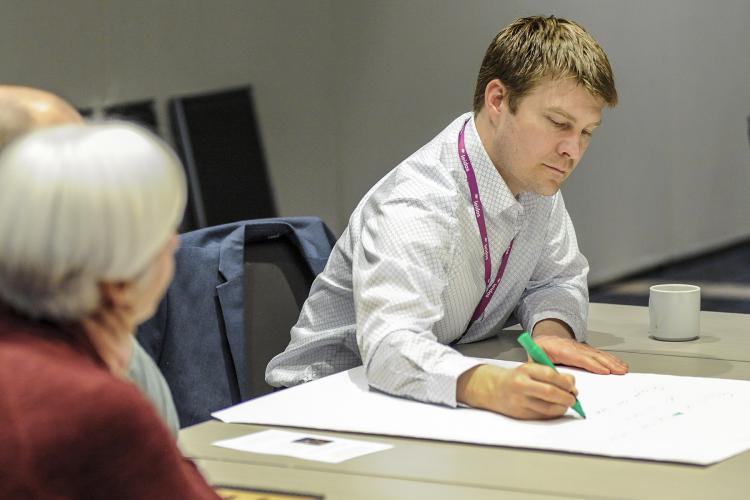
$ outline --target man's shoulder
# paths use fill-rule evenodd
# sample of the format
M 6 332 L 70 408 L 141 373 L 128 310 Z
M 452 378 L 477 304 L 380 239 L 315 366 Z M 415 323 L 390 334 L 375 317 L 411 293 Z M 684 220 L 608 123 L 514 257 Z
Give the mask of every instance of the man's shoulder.
M 471 117 L 471 113 L 465 113 L 456 118 L 428 142 L 404 160 L 397 166 L 396 170 L 402 169 L 408 171 L 415 171 L 432 177 L 435 173 L 435 166 L 443 166 L 439 173 L 447 174 L 450 170 L 460 167 L 460 162 L 458 157 L 457 140 L 459 131 L 465 122 Z
M 459 182 L 463 174 L 457 152 L 457 135 L 460 128 L 470 114 L 458 117 L 430 141 L 405 159 L 380 181 L 370 193 L 380 202 L 435 203 L 444 206 L 454 204 L 462 186 Z

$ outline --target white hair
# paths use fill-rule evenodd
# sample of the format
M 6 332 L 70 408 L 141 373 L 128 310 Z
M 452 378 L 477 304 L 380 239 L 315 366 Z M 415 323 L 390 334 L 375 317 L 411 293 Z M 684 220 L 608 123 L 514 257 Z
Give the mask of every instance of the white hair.
M 100 282 L 130 281 L 138 279 L 149 267 L 181 221 L 186 199 L 186 185 L 182 166 L 174 153 L 165 143 L 143 128 L 122 122 L 59 126 L 34 132 L 9 146 L 0 156 L 0 300 L 30 317 L 57 320 L 75 320 L 84 318 L 100 305 Z

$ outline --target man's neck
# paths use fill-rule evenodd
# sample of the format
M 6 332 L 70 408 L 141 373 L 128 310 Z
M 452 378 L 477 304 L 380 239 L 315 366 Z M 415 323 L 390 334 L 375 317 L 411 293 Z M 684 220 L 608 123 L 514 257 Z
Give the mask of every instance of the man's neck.
M 514 188 L 514 184 L 507 174 L 503 173 L 503 168 L 499 166 L 499 162 L 494 156 L 492 138 L 494 130 L 493 126 L 486 112 L 484 109 L 474 114 L 474 122 L 481 142 L 490 160 L 497 171 L 504 181 L 515 198 L 518 199 L 520 192 Z

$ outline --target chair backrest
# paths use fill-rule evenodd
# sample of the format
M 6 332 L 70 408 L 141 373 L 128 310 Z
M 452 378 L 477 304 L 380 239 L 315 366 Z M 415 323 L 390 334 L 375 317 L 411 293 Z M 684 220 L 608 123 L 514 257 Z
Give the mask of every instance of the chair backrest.
M 250 86 L 203 94 L 175 97 L 169 100 L 168 107 L 172 132 L 176 147 L 186 168 L 189 183 L 188 222 L 193 228 L 212 226 L 244 219 L 275 217 L 276 211 L 251 93 Z
M 289 333 L 292 326 L 296 323 L 302 306 L 308 295 L 314 276 L 297 247 L 285 234 L 276 238 L 248 243 L 245 248 L 244 281 L 244 314 L 248 397 L 252 398 L 272 392 L 273 388 L 265 383 L 265 368 L 271 359 L 286 348 L 290 338 Z
M 76 108 L 76 111 L 84 118 L 93 118 L 94 114 L 94 109 L 89 107 L 84 107 L 86 108 Z
M 111 105 L 104 107 L 103 112 L 104 116 L 132 122 L 145 127 L 155 134 L 159 135 L 158 123 L 155 111 L 153 99 L 147 99 L 136 101 Z
M 308 294 L 315 276 L 324 268 L 337 239 L 318 217 L 286 217 L 243 221 L 193 231 L 182 235 L 180 247 L 176 253 L 174 279 L 153 317 L 139 326 L 138 340 L 159 367 L 170 387 L 182 427 L 210 419 L 210 413 L 271 391 L 264 381 L 265 368 L 272 357 L 286 348 L 290 338 L 290 331 Z

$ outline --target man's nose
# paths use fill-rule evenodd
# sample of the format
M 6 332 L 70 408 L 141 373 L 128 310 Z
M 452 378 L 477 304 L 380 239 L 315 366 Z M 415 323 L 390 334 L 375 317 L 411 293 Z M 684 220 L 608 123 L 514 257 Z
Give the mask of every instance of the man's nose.
M 579 161 L 585 149 L 585 146 L 582 138 L 578 135 L 571 134 L 563 139 L 558 145 L 557 153 L 561 156 L 571 159 L 575 162 Z

